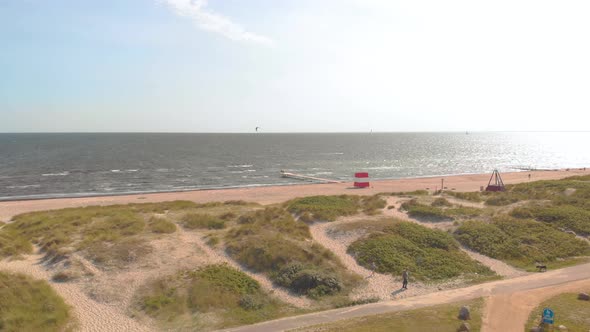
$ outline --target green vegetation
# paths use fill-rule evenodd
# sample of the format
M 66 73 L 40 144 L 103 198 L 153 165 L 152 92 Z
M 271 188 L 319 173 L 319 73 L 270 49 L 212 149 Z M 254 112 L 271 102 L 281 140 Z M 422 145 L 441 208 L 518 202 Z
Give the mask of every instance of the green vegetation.
M 482 209 L 460 206 L 450 207 L 453 205 L 443 198 L 439 198 L 430 205 L 419 203 L 417 199 L 413 199 L 402 204 L 401 208 L 407 211 L 410 217 L 432 221 L 451 221 L 457 218 L 472 217 L 478 216 L 482 214 Z
M 341 195 L 339 196 L 313 196 L 295 199 L 286 203 L 287 209 L 289 212 L 300 215 L 305 215 L 305 219 L 311 218 L 317 220 L 334 221 L 337 217 L 357 214 L 359 210 L 371 215 L 376 213 L 385 207 L 386 203 L 379 195 L 371 196 L 361 196 Z
M 453 205 L 445 198 L 443 197 L 437 197 L 431 204 L 431 206 L 436 207 L 440 207 L 444 206 L 445 207 L 449 207 Z
M 484 302 L 482 299 L 477 299 L 466 302 L 440 305 L 418 309 L 356 318 L 338 321 L 333 323 L 324 324 L 298 329 L 294 331 L 301 332 L 307 331 L 338 332 L 350 331 L 353 332 L 380 332 L 378 331 L 414 332 L 418 331 L 423 332 L 456 331 L 462 322 L 457 318 L 460 308 L 464 305 L 469 306 L 471 319 L 468 322 L 473 332 L 481 330 L 483 306 Z
M 138 290 L 136 297 L 136 309 L 159 321 L 165 328 L 182 326 L 188 330 L 214 329 L 254 323 L 259 321 L 272 319 L 295 312 L 292 308 L 271 297 L 263 291 L 257 282 L 242 272 L 226 265 L 211 265 L 195 270 L 180 272 L 174 275 L 151 281 Z
M 452 196 L 458 199 L 465 200 L 473 202 L 481 202 L 483 201 L 481 197 L 479 192 L 462 192 L 446 191 L 445 194 L 446 195 Z
M 235 212 L 249 211 L 259 205 L 238 201 L 219 202 L 199 204 L 187 201 L 172 201 L 168 202 L 104 206 L 94 206 L 27 213 L 14 217 L 13 222 L 5 225 L 0 230 L 0 258 L 30 253 L 34 244 L 38 245 L 42 251 L 51 256 L 56 257 L 72 252 L 78 251 L 103 266 L 121 267 L 140 258 L 151 251 L 147 241 L 158 234 L 168 234 L 176 231 L 176 226 L 170 219 L 185 219 L 182 224 L 188 228 L 196 228 L 200 227 L 216 229 L 224 227 L 226 221 L 236 217 Z M 207 213 L 223 216 L 225 220 L 212 216 Z M 153 214 L 167 214 L 166 217 L 157 217 Z
M 14 231 L 0 230 L 0 260 L 6 257 L 17 256 L 20 254 L 28 254 L 32 252 L 32 247 L 31 243 Z
M 69 312 L 69 308 L 64 302 L 45 281 L 39 281 L 23 275 L 17 274 L 9 274 L 0 272 L 0 330 L 9 332 L 24 331 L 64 331 L 71 323 L 71 317 Z
M 289 213 L 280 208 L 268 208 L 240 218 L 238 227 L 230 230 L 226 237 L 226 247 L 230 256 L 253 271 L 266 273 L 275 283 L 297 293 L 316 298 L 327 295 L 334 295 L 350 289 L 358 280 L 358 276 L 349 274 L 340 261 L 329 251 L 318 244 L 311 241 L 311 237 L 308 226 L 304 223 L 295 221 Z
M 478 221 L 469 221 L 464 223 L 456 230 L 455 235 L 459 242 L 476 251 L 488 256 L 506 261 L 516 266 L 532 269 L 536 262 L 550 263 L 573 257 L 590 254 L 590 247 L 587 242 L 576 238 L 572 235 L 560 231 L 546 224 L 531 220 L 503 217 L 496 219 L 490 223 Z
M 430 194 L 427 190 L 414 190 L 416 191 L 404 192 L 393 192 L 384 194 L 382 195 L 397 196 L 426 196 Z
M 556 205 L 547 207 L 535 206 L 531 206 L 516 208 L 511 212 L 511 216 L 519 218 L 533 218 L 537 220 L 555 225 L 560 228 L 573 231 L 579 235 L 587 236 L 590 235 L 590 210 L 571 205 Z
M 173 223 L 165 219 L 157 217 L 152 217 L 148 222 L 148 228 L 152 233 L 167 234 L 174 233 L 176 230 L 176 225 Z
M 221 229 L 225 228 L 225 221 L 214 216 L 206 214 L 196 213 L 190 213 L 183 216 L 181 222 L 184 227 L 188 229 Z
M 379 233 L 374 233 L 365 238 L 360 239 L 351 244 L 348 249 L 349 253 L 354 256 L 359 264 L 367 268 L 371 268 L 371 264 L 375 263 L 378 272 L 400 275 L 404 268 L 408 268 L 415 279 L 437 281 L 464 275 L 469 278 L 491 277 L 495 274 L 488 268 L 473 260 L 459 249 L 458 243 L 447 233 L 437 230 L 432 230 L 420 225 L 408 222 L 398 222 Z
M 531 313 L 527 322 L 525 331 L 529 331 L 533 326 L 538 326 L 543 309 L 549 307 L 555 312 L 555 319 L 554 326 L 565 325 L 568 329 L 568 331 L 586 331 L 590 329 L 590 301 L 582 301 L 577 299 L 577 294 L 571 293 L 565 293 L 551 298 L 545 301 L 534 309 Z

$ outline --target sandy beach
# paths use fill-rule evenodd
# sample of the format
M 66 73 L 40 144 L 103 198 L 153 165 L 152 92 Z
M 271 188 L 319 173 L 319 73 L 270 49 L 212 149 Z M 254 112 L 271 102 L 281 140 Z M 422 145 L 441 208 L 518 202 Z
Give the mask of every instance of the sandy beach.
M 431 190 L 440 189 L 442 179 L 447 190 L 464 191 L 479 191 L 481 186 L 486 186 L 491 174 L 470 174 L 468 175 L 460 175 L 373 181 L 370 188 L 356 189 L 352 187 L 352 182 L 321 184 L 309 184 L 281 186 L 256 187 L 178 192 L 111 196 L 14 201 L 0 202 L 0 220 L 6 221 L 19 214 L 28 212 L 94 205 L 106 205 L 136 203 L 157 202 L 177 200 L 187 200 L 200 203 L 217 201 L 242 200 L 264 204 L 280 203 L 296 197 L 315 195 L 328 195 L 347 194 L 370 195 L 382 192 L 398 192 L 425 189 Z M 519 172 L 503 173 L 502 177 L 505 184 L 511 184 L 529 181 L 528 175 L 531 174 L 530 181 L 543 180 L 552 180 L 577 175 L 590 174 L 590 170 L 571 169 L 568 170 Z

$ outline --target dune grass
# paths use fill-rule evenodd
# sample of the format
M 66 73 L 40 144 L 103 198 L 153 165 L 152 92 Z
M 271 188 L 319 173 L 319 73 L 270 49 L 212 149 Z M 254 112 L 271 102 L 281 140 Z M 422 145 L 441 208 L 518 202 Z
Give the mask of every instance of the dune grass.
M 155 217 L 151 217 L 153 218 L 150 218 L 147 224 L 147 228 L 153 233 L 164 234 L 170 234 L 176 232 L 176 226 L 174 223 L 167 220 L 163 218 Z
M 108 267 L 122 267 L 150 252 L 149 239 L 159 235 L 176 232 L 176 226 L 170 219 L 187 217 L 182 224 L 187 228 L 198 228 L 202 227 L 216 229 L 224 227 L 226 221 L 214 216 L 209 216 L 208 212 L 223 215 L 229 220 L 232 216 L 228 210 L 245 211 L 259 205 L 240 201 L 217 202 L 200 204 L 187 201 L 173 201 L 167 202 L 104 206 L 94 206 L 27 213 L 14 217 L 13 222 L 5 225 L 0 230 L 0 257 L 14 256 L 31 252 L 31 244 L 38 245 L 44 253 L 57 257 L 78 250 L 96 263 Z M 170 213 L 167 217 L 153 216 Z
M 312 241 L 308 226 L 302 222 L 294 220 L 290 214 L 281 208 L 267 208 L 239 219 L 240 225 L 229 231 L 225 239 L 227 251 L 231 257 L 253 271 L 265 273 L 275 283 L 297 293 L 306 295 L 313 298 L 318 298 L 328 295 L 335 295 L 344 293 L 359 281 L 359 277 L 348 272 L 334 254 L 318 244 Z
M 357 261 L 361 265 L 369 269 L 374 262 L 376 266 L 376 270 L 381 273 L 391 273 L 396 276 L 401 274 L 404 268 L 408 268 L 415 279 L 426 281 L 440 281 L 461 276 L 470 279 L 488 278 L 494 276 L 493 272 L 488 268 L 473 260 L 459 249 L 458 243 L 447 233 L 437 230 L 430 229 L 414 223 L 406 222 L 398 222 L 380 232 L 369 235 L 354 242 L 349 246 L 348 251 Z
M 173 275 L 150 281 L 138 290 L 135 297 L 135 309 L 155 319 L 159 322 L 164 329 L 182 326 L 185 329 L 207 330 L 254 323 L 259 321 L 271 319 L 295 313 L 294 309 L 265 293 L 256 281 L 240 271 L 223 264 L 210 265 L 194 270 L 179 272 Z
M 469 201 L 478 203 L 483 201 L 483 200 L 479 192 L 461 192 L 449 191 L 445 191 L 444 194 L 447 195 L 457 198 L 457 199 Z
M 225 228 L 225 221 L 217 217 L 208 214 L 196 213 L 190 213 L 183 216 L 181 220 L 181 224 L 188 229 L 221 229 Z
M 9 257 L 17 256 L 21 254 L 27 254 L 31 253 L 33 248 L 30 242 L 25 238 L 21 236 L 15 231 L 0 230 L 0 259 L 4 258 Z
M 577 299 L 577 293 L 564 293 L 546 300 L 534 309 L 533 310 L 530 315 L 524 331 L 528 331 L 533 327 L 538 325 L 544 308 L 551 308 L 555 314 L 554 326 L 565 325 L 568 329 L 568 331 L 586 331 L 590 330 L 590 301 L 582 301 Z
M 392 331 L 399 332 L 425 332 L 456 331 L 462 322 L 457 318 L 460 308 L 465 305 L 469 307 L 470 311 L 471 320 L 468 321 L 472 331 L 479 331 L 481 328 L 484 303 L 483 299 L 477 299 L 464 302 L 439 305 L 424 308 L 356 318 L 338 321 L 333 323 L 324 324 L 293 330 L 293 332 L 317 331 L 328 332 L 343 332 L 347 331 L 356 332 L 388 332 Z
M 381 209 L 385 207 L 386 203 L 379 195 L 367 196 L 338 195 L 340 196 L 311 196 L 292 200 L 286 203 L 286 207 L 289 212 L 300 215 L 304 215 L 308 214 L 313 220 L 334 221 L 337 217 L 353 215 L 361 211 L 367 214 L 372 215 L 376 214 Z
M 521 218 L 530 218 L 551 224 L 563 229 L 572 231 L 579 235 L 586 236 L 590 235 L 590 210 L 571 205 L 554 205 L 552 206 L 531 206 L 515 208 L 510 214 L 511 216 Z
M 11 274 L 0 272 L 0 331 L 12 332 L 21 331 L 63 331 L 70 327 L 72 323 L 70 309 L 65 303 L 45 281 L 35 280 L 27 276 L 19 274 Z
M 483 214 L 483 210 L 478 208 L 459 206 L 452 205 L 449 201 L 444 198 L 438 198 L 429 205 L 420 203 L 417 199 L 413 199 L 402 204 L 401 208 L 407 212 L 409 216 L 413 218 L 436 222 L 447 221 L 469 217 L 475 217 Z
M 516 266 L 528 269 L 534 269 L 535 262 L 548 263 L 548 267 L 552 268 L 550 263 L 559 261 L 560 266 L 564 265 L 563 260 L 590 254 L 590 247 L 587 242 L 576 238 L 572 235 L 560 231 L 546 224 L 532 220 L 501 217 L 489 223 L 478 221 L 469 221 L 464 223 L 455 231 L 455 235 L 459 242 L 474 250 L 490 257 L 500 259 Z

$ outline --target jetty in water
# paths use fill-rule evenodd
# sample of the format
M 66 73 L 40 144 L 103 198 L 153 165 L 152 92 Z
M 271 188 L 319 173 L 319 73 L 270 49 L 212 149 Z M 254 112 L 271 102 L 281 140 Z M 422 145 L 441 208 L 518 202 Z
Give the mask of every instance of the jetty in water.
M 344 181 L 339 181 L 335 180 L 316 177 L 309 176 L 305 175 L 281 171 L 281 176 L 285 178 L 289 178 L 306 181 L 316 181 L 324 183 L 341 183 Z

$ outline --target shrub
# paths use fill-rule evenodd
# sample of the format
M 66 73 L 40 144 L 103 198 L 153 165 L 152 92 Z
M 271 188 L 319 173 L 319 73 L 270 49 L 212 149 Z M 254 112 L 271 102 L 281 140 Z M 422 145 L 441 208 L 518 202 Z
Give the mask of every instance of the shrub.
M 176 230 L 176 225 L 173 223 L 165 219 L 156 217 L 152 217 L 148 222 L 148 228 L 152 233 L 167 234 L 174 233 Z
M 400 222 L 380 233 L 374 233 L 365 238 L 360 239 L 349 245 L 348 252 L 353 255 L 359 264 L 369 269 L 374 262 L 379 272 L 386 273 L 401 274 L 404 268 L 408 268 L 417 279 L 426 280 L 441 280 L 466 274 L 493 275 L 491 270 L 470 258 L 464 253 L 460 251 L 452 236 L 442 231 L 429 229 L 423 226 L 407 222 Z
M 23 275 L 17 274 L 9 274 L 0 272 L 0 330 L 5 331 L 64 331 L 71 322 L 70 308 L 65 303 L 45 281 L 39 281 Z
M 213 216 L 206 214 L 189 213 L 183 216 L 181 222 L 184 227 L 188 229 L 223 229 L 225 226 L 225 221 Z
M 219 218 L 226 221 L 236 219 L 237 217 L 238 216 L 234 213 L 232 212 L 228 212 L 219 216 Z

